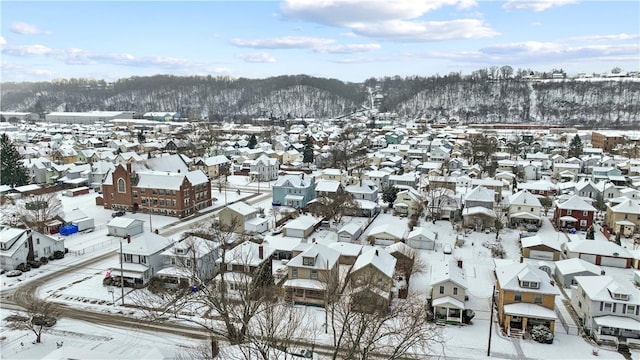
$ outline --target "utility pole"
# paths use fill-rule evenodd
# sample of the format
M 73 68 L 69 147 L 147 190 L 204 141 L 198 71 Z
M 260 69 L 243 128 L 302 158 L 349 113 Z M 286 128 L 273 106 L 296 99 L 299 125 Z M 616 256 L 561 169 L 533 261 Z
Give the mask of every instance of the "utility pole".
M 122 238 L 120 241 L 120 270 L 121 280 L 120 278 L 121 284 L 121 294 L 122 304 L 124 307 L 124 285 L 123 266 L 123 259 L 124 253 L 123 255 Z
M 495 286 L 494 284 L 491 296 L 492 298 L 491 305 L 490 320 L 490 324 L 488 341 L 487 356 L 490 356 L 491 343 L 492 331 L 493 317 L 495 298 Z

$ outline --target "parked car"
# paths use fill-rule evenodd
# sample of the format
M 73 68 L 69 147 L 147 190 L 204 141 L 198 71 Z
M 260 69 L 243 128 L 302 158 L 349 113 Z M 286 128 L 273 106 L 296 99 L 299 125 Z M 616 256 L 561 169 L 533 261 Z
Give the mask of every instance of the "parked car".
M 127 213 L 123 210 L 120 210 L 113 212 L 111 215 L 113 218 L 122 216 L 126 214 Z
M 452 252 L 452 248 L 450 244 L 444 244 L 443 249 L 443 253 L 446 254 L 451 254 Z
M 18 270 L 9 270 L 11 271 L 7 271 L 6 274 L 7 277 L 16 277 L 22 275 L 22 271 Z

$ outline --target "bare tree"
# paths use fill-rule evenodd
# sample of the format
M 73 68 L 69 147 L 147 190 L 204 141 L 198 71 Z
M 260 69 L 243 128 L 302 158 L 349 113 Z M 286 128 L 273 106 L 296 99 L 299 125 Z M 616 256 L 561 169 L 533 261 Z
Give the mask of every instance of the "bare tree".
M 327 219 L 330 219 L 338 223 L 342 222 L 342 217 L 350 210 L 356 209 L 358 206 L 354 198 L 353 194 L 346 191 L 339 191 L 338 193 L 330 197 L 326 196 L 317 198 L 313 203 L 309 205 L 310 212 L 316 216 L 321 216 Z
M 59 309 L 55 303 L 45 301 L 38 299 L 32 299 L 25 309 L 26 316 L 19 313 L 10 316 L 5 319 L 8 323 L 10 328 L 18 330 L 28 330 L 34 333 L 36 337 L 35 343 L 41 343 L 42 333 L 44 329 L 53 326 L 56 322 L 60 314 Z
M 442 210 L 452 192 L 449 188 L 441 185 L 433 185 L 434 182 L 430 181 L 430 183 L 426 193 L 426 200 L 428 212 L 427 216 L 431 219 L 433 223 L 440 218 Z
M 24 223 L 30 228 L 45 234 L 46 224 L 57 217 L 62 215 L 62 206 L 61 202 L 56 192 L 49 193 L 29 196 L 20 202 L 17 210 L 22 221 Z

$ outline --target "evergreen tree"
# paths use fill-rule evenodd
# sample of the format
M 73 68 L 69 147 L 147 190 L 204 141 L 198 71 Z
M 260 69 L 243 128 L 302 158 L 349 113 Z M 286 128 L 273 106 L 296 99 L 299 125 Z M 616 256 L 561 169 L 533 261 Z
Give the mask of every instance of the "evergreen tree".
M 397 193 L 399 192 L 399 189 L 394 186 L 389 186 L 383 189 L 382 198 L 384 202 L 388 203 L 391 208 L 392 205 L 395 201 L 397 197 Z
M 3 133 L 0 137 L 0 161 L 1 165 L 0 172 L 0 183 L 3 185 L 8 185 L 13 187 L 25 185 L 29 183 L 29 176 L 27 170 L 20 161 L 22 156 L 20 155 L 7 135 Z
M 313 143 L 310 136 L 307 136 L 304 144 L 303 157 L 303 162 L 309 164 L 314 162 L 314 150 Z
M 257 144 L 257 139 L 255 135 L 256 134 L 252 134 L 248 142 L 247 148 L 248 147 L 250 149 L 254 149 Z
M 577 157 L 577 158 L 581 156 L 583 152 L 583 144 L 579 136 L 576 134 L 569 144 L 568 155 L 569 158 L 573 157 Z

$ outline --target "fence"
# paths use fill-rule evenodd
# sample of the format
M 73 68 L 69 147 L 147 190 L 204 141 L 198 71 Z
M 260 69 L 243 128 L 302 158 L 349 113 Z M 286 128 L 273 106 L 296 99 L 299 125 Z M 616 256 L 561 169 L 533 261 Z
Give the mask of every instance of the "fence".
M 579 328 L 575 325 L 566 321 L 565 316 L 566 315 L 559 309 L 557 305 L 556 306 L 556 311 L 555 311 L 558 317 L 558 319 L 564 328 L 567 334 L 572 335 L 578 335 L 579 333 Z M 570 314 L 566 314 L 568 316 L 570 316 Z
M 79 256 L 94 252 L 98 250 L 101 250 L 109 248 L 115 243 L 117 244 L 122 239 L 118 238 L 111 238 L 107 240 L 97 244 L 80 249 L 76 250 L 71 250 L 70 249 L 69 254 L 76 256 Z

